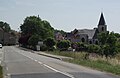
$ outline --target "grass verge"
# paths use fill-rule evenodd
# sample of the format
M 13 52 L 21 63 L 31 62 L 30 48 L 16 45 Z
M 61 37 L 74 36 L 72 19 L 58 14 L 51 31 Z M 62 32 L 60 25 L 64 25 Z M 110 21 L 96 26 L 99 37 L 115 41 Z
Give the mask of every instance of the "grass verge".
M 4 78 L 3 77 L 2 67 L 0 65 L 0 78 Z
M 120 65 L 118 65 L 114 66 L 104 61 L 99 60 L 95 61 L 87 60 L 82 60 L 72 59 L 74 60 L 71 59 L 67 60 L 63 60 L 71 63 L 73 63 L 85 66 L 90 67 L 94 69 L 98 69 L 97 70 L 109 72 L 117 75 L 120 75 Z
M 106 61 L 101 60 L 97 60 L 95 61 L 87 59 L 86 61 L 85 57 L 86 53 L 84 52 L 74 52 L 76 53 L 72 52 L 60 52 L 56 51 L 54 52 L 46 52 L 48 53 L 56 55 L 60 55 L 75 58 L 73 59 L 64 59 L 64 61 L 77 64 L 80 65 L 87 66 L 88 67 L 102 71 L 108 72 L 111 73 L 118 75 L 120 75 L 120 65 L 113 65 Z

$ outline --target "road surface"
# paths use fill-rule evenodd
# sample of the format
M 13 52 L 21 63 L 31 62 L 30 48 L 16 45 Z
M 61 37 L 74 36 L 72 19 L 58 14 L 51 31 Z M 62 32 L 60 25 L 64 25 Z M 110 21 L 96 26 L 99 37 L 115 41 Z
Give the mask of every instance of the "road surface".
M 108 74 L 104 72 L 102 72 L 81 66 L 69 63 L 63 62 L 63 61 L 48 57 L 47 57 L 33 53 L 30 53 L 32 52 L 22 50 L 14 46 L 5 46 L 2 50 L 3 62 L 2 62 L 4 69 L 4 74 L 6 78 L 120 78 L 119 76 L 111 75 L 113 74 Z

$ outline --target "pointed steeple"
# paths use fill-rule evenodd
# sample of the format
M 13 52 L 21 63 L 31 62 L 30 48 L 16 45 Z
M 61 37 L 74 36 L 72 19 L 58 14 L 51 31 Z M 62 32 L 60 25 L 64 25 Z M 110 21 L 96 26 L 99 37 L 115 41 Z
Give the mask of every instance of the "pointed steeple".
M 106 25 L 105 20 L 102 12 L 100 18 L 98 25 L 98 26 L 101 25 Z

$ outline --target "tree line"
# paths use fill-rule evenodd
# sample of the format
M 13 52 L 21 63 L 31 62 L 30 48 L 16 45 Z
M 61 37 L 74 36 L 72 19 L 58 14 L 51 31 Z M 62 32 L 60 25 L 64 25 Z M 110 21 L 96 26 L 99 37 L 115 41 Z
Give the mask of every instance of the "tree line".
M 98 35 L 99 44 L 98 45 L 94 44 L 87 44 L 79 42 L 73 43 L 67 40 L 57 41 L 55 41 L 54 37 L 54 33 L 59 31 L 60 32 L 64 35 L 65 35 L 65 32 L 61 30 L 56 30 L 52 27 L 48 21 L 44 20 L 43 20 L 38 16 L 39 17 L 35 16 L 28 16 L 30 17 L 26 17 L 23 24 L 22 23 L 20 27 L 21 29 L 21 36 L 19 40 L 19 43 L 23 45 L 21 46 L 28 47 L 34 49 L 35 49 L 35 48 L 38 43 L 38 41 L 43 41 L 45 45 L 44 44 L 41 48 L 41 50 L 52 50 L 56 49 L 61 51 L 65 51 L 69 49 L 67 48 L 71 48 L 70 47 L 76 50 L 77 51 L 85 51 L 89 53 L 94 53 L 98 54 L 102 56 L 111 57 L 115 56 L 119 51 L 120 53 L 120 34 L 112 32 L 103 32 L 99 34 Z

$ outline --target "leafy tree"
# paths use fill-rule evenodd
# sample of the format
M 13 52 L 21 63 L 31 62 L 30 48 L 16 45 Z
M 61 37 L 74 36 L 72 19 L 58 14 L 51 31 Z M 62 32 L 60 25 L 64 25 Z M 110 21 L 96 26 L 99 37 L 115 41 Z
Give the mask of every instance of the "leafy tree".
M 45 39 L 50 37 L 53 38 L 54 36 L 54 28 L 52 27 L 51 26 L 49 22 L 44 20 L 43 19 L 42 24 L 44 28 L 44 32 L 43 30 L 44 33 L 42 35 L 44 40 Z
M 106 58 L 110 56 L 110 57 L 116 55 L 117 53 L 116 43 L 117 39 L 116 34 L 115 36 L 114 32 L 110 32 L 112 33 L 100 33 L 99 36 L 99 40 L 101 44 L 100 47 L 101 45 L 101 55 L 105 55 L 106 57 Z
M 106 42 L 108 44 L 111 46 L 115 46 L 117 39 L 114 33 L 112 31 L 108 36 Z
M 10 32 L 11 30 L 11 29 L 8 23 L 0 21 L 0 27 L 6 32 Z
M 55 33 L 59 32 L 63 35 L 66 35 L 66 32 L 62 30 L 59 30 L 55 29 L 54 31 Z
M 40 41 L 39 35 L 35 34 L 36 35 L 33 35 L 29 38 L 28 43 L 30 45 L 34 47 L 35 48 L 38 43 L 39 39 Z
M 106 58 L 115 56 L 117 54 L 116 47 L 114 46 L 111 47 L 110 45 L 106 44 L 103 46 L 103 54 L 104 54 Z
M 48 48 L 48 50 L 52 49 L 53 47 L 56 43 L 54 39 L 52 38 L 47 38 L 44 42 L 45 44 Z
M 116 44 L 116 50 L 119 54 L 120 52 L 120 44 L 119 40 Z
M 103 48 L 105 56 L 108 57 L 109 56 L 113 56 L 117 54 L 116 47 L 116 43 L 117 39 L 113 32 L 111 32 L 108 36 L 106 43 Z
M 42 38 L 40 39 L 44 39 L 43 40 L 49 37 L 53 37 L 54 30 L 49 23 L 50 22 L 44 21 L 42 21 L 39 17 L 33 16 L 29 16 L 31 17 L 26 17 L 23 24 L 20 26 L 22 33 L 22 35 L 26 35 L 27 34 L 33 36 L 31 35 L 37 34 Z
M 26 36 L 21 36 L 18 41 L 21 46 L 25 47 L 28 45 L 28 41 L 30 37 L 29 35 L 24 35 Z M 22 44 L 23 45 L 21 45 L 21 44 Z
M 118 33 L 114 33 L 114 35 L 118 38 L 120 38 L 120 34 Z
M 70 42 L 67 40 L 61 40 L 63 41 L 59 41 L 57 44 L 57 48 L 61 50 L 61 51 L 66 50 L 70 47 Z
M 35 16 L 29 16 L 31 17 L 26 17 L 23 24 L 20 26 L 22 33 L 23 34 L 33 34 L 38 33 L 38 31 L 41 19 Z
M 28 16 L 30 17 L 26 17 L 23 24 L 22 23 L 20 27 L 21 29 L 21 34 L 22 36 L 29 35 L 29 38 L 31 38 L 27 40 L 30 40 L 26 42 L 30 42 L 28 43 L 34 47 L 38 40 L 39 39 L 41 39 L 43 42 L 46 38 L 51 37 L 53 37 L 54 33 L 54 29 L 51 27 L 50 23 L 44 20 L 43 21 L 40 17 L 32 16 Z
M 103 32 L 98 34 L 98 39 L 100 43 L 100 45 L 104 45 L 106 43 L 108 35 L 109 35 L 109 32 Z

